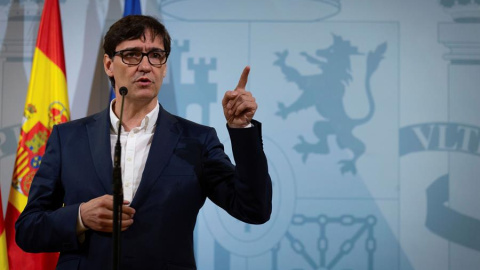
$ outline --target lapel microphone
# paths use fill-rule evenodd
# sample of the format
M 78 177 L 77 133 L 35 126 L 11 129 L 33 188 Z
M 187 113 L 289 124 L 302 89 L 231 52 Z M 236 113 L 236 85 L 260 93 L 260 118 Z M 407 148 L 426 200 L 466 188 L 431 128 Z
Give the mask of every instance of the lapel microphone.
M 113 215 L 114 213 L 113 222 L 113 270 L 119 269 L 120 261 L 121 246 L 120 242 L 121 222 L 122 211 L 123 197 L 123 188 L 120 162 L 121 156 L 121 150 L 120 135 L 121 131 L 122 121 L 124 106 L 124 99 L 128 92 L 128 89 L 122 85 L 119 90 L 120 95 L 122 96 L 121 107 L 118 129 L 117 135 L 117 139 L 115 147 L 114 156 L 113 179 L 113 184 L 112 182 L 113 190 Z

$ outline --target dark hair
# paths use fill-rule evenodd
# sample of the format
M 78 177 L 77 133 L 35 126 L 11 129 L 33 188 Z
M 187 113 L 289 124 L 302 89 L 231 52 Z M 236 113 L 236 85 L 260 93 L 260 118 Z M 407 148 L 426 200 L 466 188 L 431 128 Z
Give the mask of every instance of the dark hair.
M 162 38 L 165 51 L 169 54 L 171 47 L 171 39 L 169 34 L 164 25 L 155 18 L 150 16 L 138 15 L 130 15 L 120 19 L 111 26 L 105 36 L 103 45 L 104 53 L 113 59 L 116 47 L 122 42 L 126 40 L 133 40 L 141 38 L 146 38 L 145 35 L 146 30 L 150 30 L 153 39 L 159 36 Z M 114 77 L 109 77 L 113 87 L 115 86 Z

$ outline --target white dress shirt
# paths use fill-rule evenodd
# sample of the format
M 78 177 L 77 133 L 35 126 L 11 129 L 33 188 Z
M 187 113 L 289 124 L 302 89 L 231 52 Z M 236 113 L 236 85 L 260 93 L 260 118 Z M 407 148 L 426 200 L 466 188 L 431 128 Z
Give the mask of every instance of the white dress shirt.
M 159 104 L 157 103 L 155 108 L 145 116 L 140 125 L 127 132 L 126 132 L 122 126 L 120 134 L 120 141 L 122 149 L 121 156 L 121 166 L 124 200 L 131 202 L 139 186 L 150 148 L 159 111 Z M 119 120 L 113 111 L 112 106 L 114 101 L 111 102 L 110 109 L 110 118 L 111 122 L 110 135 L 112 163 L 113 162 L 115 146 L 117 139 L 117 135 Z

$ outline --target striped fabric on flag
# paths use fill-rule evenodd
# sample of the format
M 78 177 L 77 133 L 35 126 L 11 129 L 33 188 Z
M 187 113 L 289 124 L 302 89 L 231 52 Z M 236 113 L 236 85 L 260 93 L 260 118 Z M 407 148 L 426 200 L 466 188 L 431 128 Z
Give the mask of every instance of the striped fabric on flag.
M 141 8 L 140 1 L 138 0 L 125 0 L 125 3 L 123 17 L 130 15 L 141 15 Z M 113 88 L 111 86 L 110 91 L 110 101 L 112 101 L 115 97 L 115 93 Z
M 31 182 L 41 162 L 45 149 L 47 140 L 54 125 L 70 120 L 69 111 L 62 32 L 60 10 L 58 0 L 45 0 L 33 60 L 30 80 L 24 110 L 23 121 L 17 151 L 15 166 L 12 177 L 12 183 L 7 208 L 5 223 L 9 264 L 10 270 L 26 270 L 37 269 L 47 270 L 55 268 L 59 253 L 43 253 L 35 254 L 23 252 L 15 243 L 15 233 L 14 224 L 26 205 Z
M 3 209 L 2 205 L 1 194 L 1 187 L 0 190 L 0 270 L 7 270 L 9 269 L 8 262 L 7 250 L 6 239 L 6 235 L 4 223 Z

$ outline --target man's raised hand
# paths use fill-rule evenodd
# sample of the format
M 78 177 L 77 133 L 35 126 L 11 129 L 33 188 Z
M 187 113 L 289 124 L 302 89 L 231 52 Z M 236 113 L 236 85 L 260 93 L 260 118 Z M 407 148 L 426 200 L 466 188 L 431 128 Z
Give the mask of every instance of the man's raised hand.
M 246 127 L 251 121 L 258 107 L 254 97 L 252 96 L 251 92 L 246 91 L 245 88 L 248 81 L 248 76 L 250 71 L 250 67 L 246 66 L 243 71 L 237 86 L 233 91 L 227 91 L 224 96 L 222 102 L 223 109 L 225 117 L 227 121 L 228 126 L 232 128 L 239 128 Z

